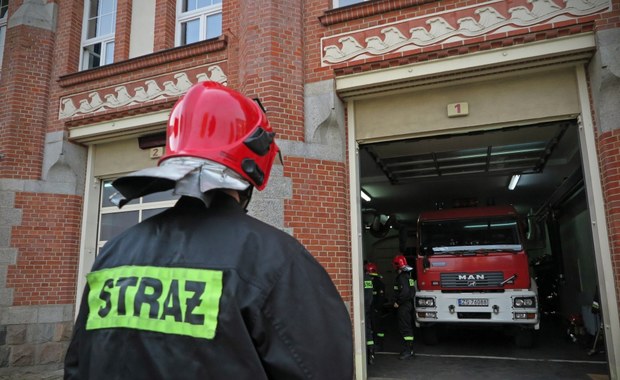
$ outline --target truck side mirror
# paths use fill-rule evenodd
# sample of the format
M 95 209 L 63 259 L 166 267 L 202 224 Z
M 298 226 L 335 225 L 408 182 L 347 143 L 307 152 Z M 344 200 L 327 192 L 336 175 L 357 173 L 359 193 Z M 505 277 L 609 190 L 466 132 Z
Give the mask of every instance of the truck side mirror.
M 425 255 L 422 261 L 423 267 L 425 270 L 431 267 L 430 262 L 430 261 L 427 255 Z
M 421 254 L 426 257 L 427 256 L 431 255 L 433 252 L 432 247 L 428 246 L 422 246 L 421 249 Z

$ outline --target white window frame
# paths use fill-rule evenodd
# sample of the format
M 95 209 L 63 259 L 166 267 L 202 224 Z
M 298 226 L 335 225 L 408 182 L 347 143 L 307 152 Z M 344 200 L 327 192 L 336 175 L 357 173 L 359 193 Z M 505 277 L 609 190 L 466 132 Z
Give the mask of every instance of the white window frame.
M 144 197 L 140 197 L 125 205 L 120 209 L 115 206 L 103 206 L 103 199 L 105 192 L 105 187 L 112 183 L 112 179 L 100 179 L 101 182 L 98 208 L 99 206 L 99 214 L 97 232 L 97 254 L 107 241 L 108 240 L 101 240 L 102 219 L 104 215 L 116 214 L 132 212 L 138 212 L 138 219 L 136 224 L 141 222 L 145 219 L 142 212 L 149 210 L 165 208 L 170 208 L 174 206 L 178 200 L 178 197 L 167 200 L 144 202 Z
M 182 24 L 196 19 L 200 19 L 199 34 L 199 40 L 196 42 L 206 40 L 207 26 L 207 17 L 213 15 L 222 13 L 222 2 L 201 8 L 186 12 L 182 11 L 183 0 L 177 0 L 176 18 L 175 41 L 175 46 L 182 46 L 181 41 Z
M 79 64 L 80 70 L 86 70 L 106 65 L 114 62 L 114 47 L 112 50 L 112 57 L 109 58 L 107 52 L 107 47 L 109 43 L 115 44 L 115 29 L 117 8 L 118 2 L 114 0 L 113 25 L 114 25 L 113 32 L 105 35 L 97 35 L 91 39 L 87 38 L 88 34 L 89 16 L 89 11 L 91 4 L 91 0 L 85 0 L 84 5 L 84 12 L 82 28 L 82 37 L 80 53 L 80 62 Z M 97 44 L 101 44 L 100 62 L 99 66 L 91 67 L 84 66 L 89 62 L 85 58 L 87 54 L 85 51 L 87 47 L 93 46 Z M 98 12 L 96 17 L 104 16 Z M 109 63 L 106 63 L 107 59 L 111 58 Z
M 8 7 L 9 3 L 7 0 L 6 8 L 7 6 L 7 10 L 4 16 L 5 17 L 0 18 L 0 72 L 1 74 L 3 60 L 5 41 L 6 34 L 7 30 L 8 14 Z
M 349 4 L 345 5 L 339 5 L 341 4 L 341 0 L 333 0 L 333 8 L 339 8 L 344 6 L 348 6 L 350 5 L 362 3 L 368 1 L 370 0 L 358 0 L 354 3 Z

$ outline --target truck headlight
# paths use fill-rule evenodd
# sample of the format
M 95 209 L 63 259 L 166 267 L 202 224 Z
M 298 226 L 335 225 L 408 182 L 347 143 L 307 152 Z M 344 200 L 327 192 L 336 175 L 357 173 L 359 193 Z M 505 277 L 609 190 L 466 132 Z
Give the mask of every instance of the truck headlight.
M 513 306 L 517 308 L 531 308 L 536 307 L 536 298 L 534 297 L 517 297 L 513 299 Z
M 434 298 L 420 297 L 416 297 L 416 305 L 419 307 L 435 307 L 435 302 Z

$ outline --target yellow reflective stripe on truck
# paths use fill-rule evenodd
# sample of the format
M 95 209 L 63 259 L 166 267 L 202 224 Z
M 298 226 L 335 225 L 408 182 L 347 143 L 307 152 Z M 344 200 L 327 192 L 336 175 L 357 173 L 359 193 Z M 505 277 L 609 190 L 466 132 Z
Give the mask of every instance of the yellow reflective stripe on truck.
M 223 272 L 208 269 L 171 268 L 144 266 L 123 266 L 92 272 L 86 276 L 90 290 L 88 298 L 89 313 L 86 325 L 87 330 L 110 328 L 128 328 L 209 339 L 214 339 L 218 320 L 219 306 L 223 285 Z

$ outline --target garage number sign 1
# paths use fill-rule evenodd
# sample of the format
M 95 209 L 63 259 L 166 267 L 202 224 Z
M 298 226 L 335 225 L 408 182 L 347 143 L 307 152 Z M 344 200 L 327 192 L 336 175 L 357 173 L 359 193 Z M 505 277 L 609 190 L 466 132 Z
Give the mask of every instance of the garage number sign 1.
M 461 102 L 457 103 L 448 104 L 447 109 L 448 117 L 455 117 L 466 116 L 469 114 L 469 110 L 468 103 L 466 102 Z

